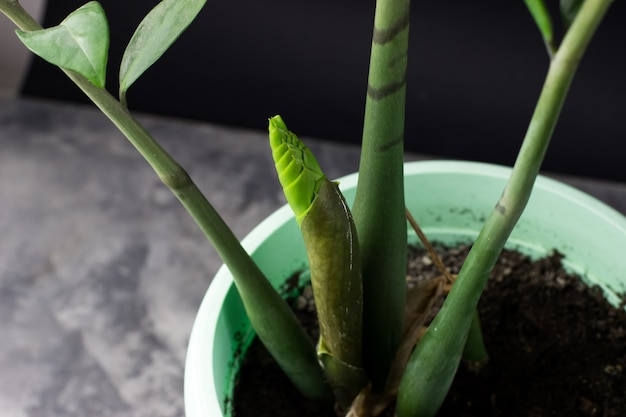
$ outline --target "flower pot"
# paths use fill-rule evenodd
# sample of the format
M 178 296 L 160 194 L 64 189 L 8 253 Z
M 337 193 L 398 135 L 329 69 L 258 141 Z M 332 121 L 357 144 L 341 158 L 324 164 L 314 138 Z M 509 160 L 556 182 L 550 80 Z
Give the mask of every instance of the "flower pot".
M 622 255 L 626 242 L 626 218 L 601 202 L 571 187 L 544 177 L 539 177 L 525 212 L 506 245 L 534 257 L 546 255 L 556 249 L 565 256 L 563 263 L 566 268 L 582 275 L 588 283 L 600 285 L 609 301 L 616 305 L 619 301 L 616 294 L 626 292 L 626 257 Z M 431 161 L 407 163 L 405 167 L 406 204 L 431 240 L 449 244 L 468 243 L 475 239 L 486 217 L 497 202 L 510 173 L 509 168 L 479 163 L 463 162 Z M 229 400 L 241 350 L 249 344 L 253 336 L 228 270 L 223 266 L 215 277 L 201 305 L 192 330 L 187 356 L 185 376 L 185 405 L 187 417 L 215 417 L 231 415 Z M 284 206 L 266 219 L 244 239 L 243 244 L 276 287 L 280 287 L 291 274 L 306 265 L 306 253 L 297 225 L 289 207 Z M 338 180 L 349 204 L 354 199 L 357 176 L 353 174 Z M 414 235 L 409 234 L 410 240 L 417 240 Z

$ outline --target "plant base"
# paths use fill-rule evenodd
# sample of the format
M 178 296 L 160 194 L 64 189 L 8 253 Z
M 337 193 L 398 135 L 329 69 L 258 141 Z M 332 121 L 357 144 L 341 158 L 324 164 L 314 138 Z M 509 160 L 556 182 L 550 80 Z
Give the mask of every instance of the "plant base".
M 626 415 L 626 312 L 607 303 L 600 290 L 587 287 L 578 277 L 566 273 L 561 267 L 558 254 L 532 263 L 526 256 L 507 250 L 500 259 L 479 306 L 484 335 L 490 356 L 490 364 L 478 375 L 460 368 L 447 400 L 439 414 L 443 417 L 601 416 L 614 417 Z M 259 343 L 254 343 L 250 349 L 247 363 L 243 365 L 235 392 L 235 417 L 336 417 L 332 409 L 323 409 L 301 397 L 290 385 Z M 410 263 L 410 275 L 426 277 L 438 274 L 433 266 L 423 262 L 424 253 L 418 252 Z M 447 266 L 455 273 L 465 257 L 465 249 L 452 249 L 441 253 Z

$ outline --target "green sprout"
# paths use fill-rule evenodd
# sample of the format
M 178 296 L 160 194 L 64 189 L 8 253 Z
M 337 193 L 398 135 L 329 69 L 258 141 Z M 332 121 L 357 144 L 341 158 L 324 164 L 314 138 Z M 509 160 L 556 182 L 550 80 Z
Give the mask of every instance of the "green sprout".
M 217 212 L 181 166 L 154 139 L 127 109 L 127 92 L 134 82 L 158 60 L 194 19 L 207 0 L 162 0 L 145 16 L 127 46 L 119 70 L 119 99 L 112 96 L 104 88 L 108 59 L 109 31 L 105 13 L 99 3 L 92 1 L 72 13 L 56 27 L 44 29 L 14 0 L 0 0 L 0 11 L 17 25 L 17 36 L 34 53 L 62 69 L 131 142 L 187 210 L 230 269 L 253 328 L 287 376 L 305 396 L 321 401 L 335 401 L 339 410 L 352 416 L 375 415 L 395 399 L 397 417 L 434 417 L 446 396 L 462 357 L 481 364 L 487 359 L 476 308 L 489 274 L 528 200 L 578 64 L 612 0 L 561 0 L 561 18 L 564 34 L 560 41 L 554 38 L 554 22 L 543 0 L 524 0 L 547 48 L 550 63 L 545 82 L 509 180 L 471 250 L 443 306 L 421 340 L 410 330 L 420 325 L 434 295 L 440 294 L 441 284 L 436 281 L 408 294 L 405 285 L 407 235 L 403 178 L 403 149 L 410 0 L 376 0 L 358 185 L 354 205 L 350 211 L 337 185 L 326 178 L 310 150 L 288 129 L 279 115 L 269 120 L 269 137 L 275 164 L 286 198 L 294 211 L 306 244 L 321 334 L 316 348 L 309 340 L 290 309 L 242 247 Z M 412 301 L 407 314 L 407 299 Z
M 270 143 L 280 181 L 288 202 L 293 208 L 300 226 L 308 254 L 311 280 L 320 327 L 320 337 L 317 350 L 319 358 L 340 407 L 348 408 L 367 380 L 362 364 L 362 273 L 360 252 L 355 225 L 350 210 L 336 183 L 330 182 L 322 172 L 311 152 L 292 132 L 288 131 L 281 117 L 275 116 L 269 120 Z

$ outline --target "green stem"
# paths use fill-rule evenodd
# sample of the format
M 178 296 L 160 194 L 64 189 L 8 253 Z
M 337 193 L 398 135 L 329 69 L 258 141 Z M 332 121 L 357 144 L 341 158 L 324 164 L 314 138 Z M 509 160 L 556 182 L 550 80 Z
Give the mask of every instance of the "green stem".
M 478 372 L 487 364 L 489 358 L 483 337 L 479 314 L 477 310 L 474 310 L 474 314 L 472 320 L 468 333 L 467 341 L 466 341 L 462 357 L 471 370 Z
M 105 90 L 97 87 L 82 76 L 72 71 L 64 70 L 66 74 L 118 128 L 150 165 L 164 184 L 173 192 L 207 237 L 231 272 L 253 327 L 257 334 L 285 372 L 304 395 L 314 399 L 329 400 L 331 395 L 322 371 L 317 361 L 315 349 L 290 309 L 241 245 L 239 241 L 183 168 L 168 154 L 122 104 Z M 43 29 L 16 1 L 0 0 L 0 10 L 23 30 L 33 31 Z
M 339 409 L 348 409 L 357 395 L 368 381 L 362 366 L 362 292 L 361 267 L 355 228 L 349 211 L 336 183 L 325 180 L 310 209 L 302 221 L 301 228 L 309 260 L 312 287 L 316 305 L 320 334 L 317 351 L 328 381 L 334 393 Z
M 480 318 L 477 311 L 475 311 L 463 355 L 463 358 L 474 371 L 477 371 L 488 362 L 488 353 L 483 339 Z M 408 209 L 406 211 L 407 219 L 419 238 L 419 239 L 428 252 L 434 264 L 448 283 L 454 282 L 454 279 L 444 265 L 442 260 Z
M 410 360 L 399 392 L 397 413 L 399 417 L 423 417 L 434 416 L 442 403 L 451 384 L 460 360 L 476 306 L 490 272 L 529 198 L 537 175 L 563 104 L 579 62 L 588 44 L 611 3 L 611 0 L 587 0 L 583 5 L 557 52 L 551 61 L 544 85 L 508 183 L 498 203 L 483 227 L 458 276 L 457 280 L 439 313 L 418 345 Z
M 363 260 L 364 312 L 363 352 L 365 368 L 372 381 L 374 390 L 383 390 L 390 366 L 401 338 L 404 317 L 407 229 L 405 215 L 403 176 L 403 150 L 407 55 L 409 24 L 409 0 L 377 0 L 376 7 L 365 112 L 362 149 L 358 185 L 353 210 Z
M 0 11 L 6 16 L 18 27 L 23 30 L 32 31 L 42 29 L 42 28 L 23 8 L 18 0 L 0 0 Z
M 310 398 L 325 400 L 330 399 L 330 392 L 316 357 L 315 349 L 311 343 L 289 307 L 270 283 L 241 245 L 239 241 L 183 168 L 177 163 L 170 156 L 130 114 L 126 108 L 106 91 L 96 87 L 81 76 L 67 71 L 68 75 L 92 100 L 129 140 L 152 167 L 162 181 L 180 201 L 212 244 L 232 274 L 252 326 L 266 347 L 292 381 L 304 395 Z

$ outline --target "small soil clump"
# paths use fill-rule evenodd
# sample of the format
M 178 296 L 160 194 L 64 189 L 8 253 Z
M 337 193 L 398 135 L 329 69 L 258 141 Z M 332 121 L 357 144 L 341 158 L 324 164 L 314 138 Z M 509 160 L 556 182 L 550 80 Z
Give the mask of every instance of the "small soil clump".
M 626 417 L 626 313 L 623 308 L 617 309 L 606 302 L 600 289 L 587 287 L 577 276 L 568 274 L 562 269 L 559 253 L 532 263 L 529 258 L 514 251 L 504 251 L 496 266 L 479 304 L 483 334 L 490 356 L 490 363 L 477 375 L 461 365 L 446 401 L 438 415 L 443 417 Z M 296 391 L 260 343 L 254 342 L 241 369 L 234 395 L 234 417 L 336 417 L 332 407 L 324 407 L 307 400 Z M 409 257 L 409 280 L 434 278 L 438 273 L 423 250 L 415 249 Z M 462 247 L 453 249 L 436 248 L 451 273 L 457 273 L 469 249 Z M 312 339 L 316 338 L 316 322 L 311 308 L 305 307 L 296 310 L 311 331 Z M 393 409 L 385 417 L 393 415 Z

